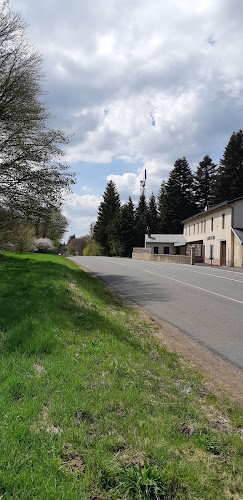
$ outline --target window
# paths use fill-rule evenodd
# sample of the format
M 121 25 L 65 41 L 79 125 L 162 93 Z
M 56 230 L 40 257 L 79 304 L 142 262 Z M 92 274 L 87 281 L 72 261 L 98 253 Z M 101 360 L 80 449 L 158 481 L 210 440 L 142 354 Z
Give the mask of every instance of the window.
M 189 237 L 190 235 L 190 225 L 189 227 Z
M 204 233 L 206 233 L 206 220 L 204 220 Z
M 213 218 L 211 218 L 211 231 L 213 231 Z
M 197 234 L 199 234 L 199 223 L 197 223 Z
M 169 254 L 169 247 L 164 247 L 164 254 Z
M 187 234 L 187 228 L 185 226 L 185 237 Z
M 203 233 L 203 220 L 201 223 L 201 233 Z
M 225 214 L 222 214 L 222 229 L 226 228 L 225 227 Z
M 157 245 L 155 248 L 154 246 L 154 254 L 158 254 L 158 249 L 159 249 Z
M 194 225 L 194 236 L 195 234 L 195 223 Z

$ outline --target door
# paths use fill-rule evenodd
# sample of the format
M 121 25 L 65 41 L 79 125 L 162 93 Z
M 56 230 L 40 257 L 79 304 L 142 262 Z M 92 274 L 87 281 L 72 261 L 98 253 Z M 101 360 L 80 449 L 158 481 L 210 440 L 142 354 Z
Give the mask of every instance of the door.
M 221 254 L 220 265 L 225 266 L 226 266 L 226 241 L 221 241 Z

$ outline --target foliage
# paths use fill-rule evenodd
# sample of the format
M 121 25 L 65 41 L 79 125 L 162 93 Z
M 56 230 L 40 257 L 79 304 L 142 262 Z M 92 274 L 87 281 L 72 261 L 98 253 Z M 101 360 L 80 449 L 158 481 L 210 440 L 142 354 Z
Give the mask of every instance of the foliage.
M 86 246 L 83 250 L 83 255 L 86 256 L 97 256 L 101 255 L 101 250 L 99 245 L 92 236 L 86 236 Z
M 171 171 L 166 185 L 166 189 L 163 193 L 164 198 L 163 203 L 163 218 L 166 225 L 164 229 L 166 233 L 182 233 L 183 228 L 182 225 L 182 221 L 195 213 L 196 208 L 194 200 L 193 185 L 193 176 L 189 165 L 185 157 L 179 159 L 175 161 L 174 167 Z
M 194 175 L 194 179 L 195 199 L 197 206 L 198 210 L 201 211 L 210 206 L 214 204 L 215 200 L 214 198 L 214 194 L 216 178 L 216 166 L 207 154 L 199 164 Z
M 62 213 L 60 207 L 54 208 L 45 208 L 42 213 L 37 215 L 34 219 L 33 222 L 35 226 L 36 237 L 48 238 L 53 241 L 56 246 L 59 243 L 66 230 L 68 226 L 68 220 Z
M 238 132 L 233 132 L 225 149 L 223 157 L 220 161 L 220 165 L 217 173 L 215 191 L 215 197 L 217 203 L 227 200 L 231 200 L 243 196 L 243 131 L 239 130 Z
M 25 221 L 17 219 L 14 219 L 10 225 L 7 218 L 2 226 L 3 231 L 0 234 L 0 250 L 9 250 L 18 252 L 22 253 L 24 252 L 31 251 L 35 235 L 35 229 L 33 225 Z
M 144 239 L 148 224 L 148 210 L 145 195 L 142 193 L 140 196 L 135 212 L 135 223 L 136 231 L 135 229 L 136 246 L 140 247 L 144 247 Z
M 167 220 L 167 199 L 168 199 L 166 195 L 166 182 L 162 181 L 159 191 L 158 196 L 158 202 L 157 200 L 158 206 L 158 224 L 157 222 L 158 228 L 158 232 L 163 234 L 167 232 L 168 221 Z
M 0 96 L 0 204 L 6 211 L 15 211 L 15 217 L 30 222 L 47 209 L 59 207 L 63 194 L 63 190 L 67 190 L 74 181 L 72 175 L 67 172 L 67 166 L 59 162 L 64 153 L 60 146 L 67 144 L 69 139 L 60 131 L 48 129 L 47 122 L 49 115 L 45 104 L 41 99 L 42 88 L 40 83 L 42 76 L 41 66 L 42 62 L 39 54 L 27 41 L 25 23 L 20 14 L 10 10 L 9 1 L 0 4 L 0 71 L 1 75 Z
M 122 251 L 122 255 L 127 257 L 131 257 L 133 248 L 135 245 L 135 212 L 134 205 L 130 196 L 129 197 L 128 202 L 124 204 L 121 208 L 120 223 L 120 238 Z
M 152 193 L 149 199 L 148 204 L 148 213 L 147 218 L 148 226 L 150 230 L 151 233 L 156 233 L 158 228 L 158 215 L 156 199 L 153 193 Z
M 75 234 L 71 236 L 70 235 L 67 245 L 67 255 L 83 255 L 83 252 L 87 245 L 87 241 L 88 235 L 80 237 L 81 238 L 76 238 Z
M 118 222 L 119 215 L 120 211 L 120 198 L 113 181 L 109 181 L 103 196 L 103 200 L 100 205 L 98 211 L 98 215 L 97 220 L 94 227 L 94 236 L 96 241 L 100 246 L 104 255 L 110 255 L 114 253 L 114 247 L 116 244 L 116 231 L 114 231 L 114 227 Z
M 132 498 L 136 499 L 151 500 L 156 499 L 154 500 L 164 499 L 168 498 L 164 487 L 161 478 L 161 473 L 150 464 L 145 461 L 143 468 L 140 463 L 137 467 L 125 468 L 124 465 L 121 471 L 121 482 L 125 493 L 128 494 Z
M 35 252 L 44 253 L 48 253 L 53 251 L 54 249 L 54 245 L 52 241 L 48 238 L 36 238 L 33 243 L 33 251 Z

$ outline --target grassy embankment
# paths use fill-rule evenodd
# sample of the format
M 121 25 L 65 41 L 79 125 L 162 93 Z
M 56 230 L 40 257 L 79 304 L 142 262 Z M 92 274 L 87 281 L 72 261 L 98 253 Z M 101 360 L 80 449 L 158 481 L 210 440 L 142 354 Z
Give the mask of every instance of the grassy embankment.
M 118 498 L 239 499 L 243 497 L 242 410 L 226 398 L 208 393 L 199 374 L 191 371 L 179 357 L 160 347 L 152 335 L 154 325 L 144 323 L 135 311 L 116 302 L 99 282 L 62 257 L 34 255 L 1 255 L 0 260 L 0 287 L 1 303 L 0 326 L 0 417 L 1 421 L 0 444 L 0 499 L 114 499 Z

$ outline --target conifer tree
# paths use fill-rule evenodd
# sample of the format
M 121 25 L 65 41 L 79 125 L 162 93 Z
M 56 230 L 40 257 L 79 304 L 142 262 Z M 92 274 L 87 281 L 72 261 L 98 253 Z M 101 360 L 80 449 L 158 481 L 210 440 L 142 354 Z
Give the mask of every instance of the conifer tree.
M 149 199 L 148 206 L 148 219 L 147 217 L 148 226 L 149 228 L 151 233 L 155 233 L 157 232 L 158 218 L 157 206 L 156 199 L 153 193 L 152 193 Z
M 145 234 L 147 230 L 148 220 L 148 210 L 146 201 L 145 196 L 144 194 L 141 194 L 135 211 L 135 215 L 136 237 L 136 246 L 140 247 L 144 247 Z
M 166 188 L 166 182 L 162 181 L 158 195 L 158 199 L 157 197 L 158 203 L 158 220 L 157 225 L 159 234 L 160 233 L 168 233 L 169 231 L 167 218 L 166 213 L 167 215 L 167 198 L 166 193 L 167 195 Z
M 199 164 L 194 175 L 195 196 L 195 200 L 197 205 L 198 210 L 203 210 L 207 207 L 214 204 L 214 196 L 213 194 L 215 185 L 216 175 L 216 165 L 213 163 L 211 158 L 207 154 Z
M 129 197 L 128 202 L 123 205 L 121 209 L 121 239 L 122 255 L 126 256 L 131 257 L 133 248 L 135 245 L 135 212 L 134 205 L 130 196 Z
M 117 239 L 117 236 L 115 232 L 115 228 L 120 215 L 120 198 L 115 185 L 111 179 L 108 183 L 105 191 L 103 195 L 103 200 L 100 205 L 98 210 L 98 214 L 97 221 L 94 227 L 94 236 L 96 241 L 100 246 L 104 254 L 108 256 L 114 253 L 114 244 Z
M 227 145 L 222 159 L 220 161 L 220 166 L 217 174 L 215 190 L 215 198 L 217 203 L 227 200 L 235 199 L 243 195 L 243 131 L 239 130 L 238 132 L 233 132 Z
M 189 165 L 185 157 L 176 160 L 174 167 L 170 172 L 168 180 L 166 184 L 166 188 L 163 213 L 164 223 L 168 233 L 182 233 L 182 221 L 191 216 L 196 212 L 196 207 L 194 199 L 193 182 L 193 176 Z

